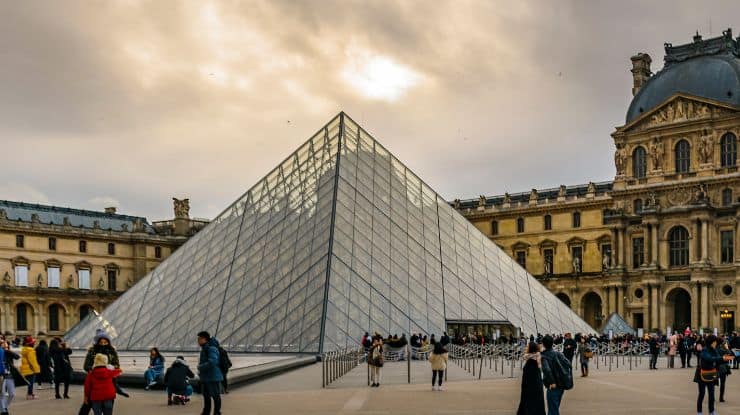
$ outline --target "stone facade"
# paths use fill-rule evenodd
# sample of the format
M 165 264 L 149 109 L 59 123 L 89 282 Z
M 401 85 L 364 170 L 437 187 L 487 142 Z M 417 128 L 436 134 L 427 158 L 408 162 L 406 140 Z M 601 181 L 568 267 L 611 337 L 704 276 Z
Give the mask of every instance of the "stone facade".
M 0 309 L 0 330 L 6 334 L 48 337 L 62 335 L 93 310 L 100 311 L 153 269 L 208 222 L 181 215 L 170 221 L 148 223 L 146 218 L 117 214 L 114 208 L 107 208 L 105 212 L 98 212 L 6 201 L 0 201 Z
M 710 92 L 699 95 L 684 93 L 681 84 L 669 95 L 655 88 L 668 88 L 665 81 L 670 74 L 655 82 L 649 67 L 651 60 L 645 53 L 632 58 L 634 104 L 646 101 L 639 95 L 642 88 L 669 96 L 652 108 L 639 107 L 638 115 L 612 133 L 616 149 L 614 156 L 616 175 L 612 182 L 546 189 L 516 194 L 454 201 L 453 205 L 484 233 L 516 259 L 594 327 L 600 327 L 611 313 L 618 313 L 635 328 L 664 331 L 669 327 L 683 330 L 686 326 L 723 331 L 737 328 L 740 302 L 740 202 L 740 174 L 737 161 L 737 139 L 740 135 L 740 106 L 730 103 L 735 85 L 719 86 L 722 96 L 712 95 L 710 87 L 699 85 Z M 739 62 L 738 43 L 727 30 L 720 38 L 705 40 L 695 37 L 691 48 L 666 44 L 666 72 L 683 64 L 704 65 L 703 57 L 720 55 L 726 60 Z

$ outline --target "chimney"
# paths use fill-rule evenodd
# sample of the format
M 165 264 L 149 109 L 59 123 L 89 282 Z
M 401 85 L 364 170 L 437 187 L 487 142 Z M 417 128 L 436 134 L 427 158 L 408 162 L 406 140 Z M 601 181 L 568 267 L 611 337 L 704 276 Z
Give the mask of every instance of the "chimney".
M 633 84 L 632 92 L 633 96 L 637 94 L 641 87 L 645 84 L 652 74 L 650 67 L 652 60 L 650 56 L 646 53 L 639 53 L 636 55 L 631 57 L 632 64 Z
M 104 210 L 106 214 L 116 214 L 117 208 L 115 207 L 105 207 Z

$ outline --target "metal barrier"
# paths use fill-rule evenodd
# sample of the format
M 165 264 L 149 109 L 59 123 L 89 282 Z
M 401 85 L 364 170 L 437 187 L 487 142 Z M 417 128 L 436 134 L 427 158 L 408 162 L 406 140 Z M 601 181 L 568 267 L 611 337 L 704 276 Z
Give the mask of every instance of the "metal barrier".
M 366 360 L 368 355 L 363 347 L 356 347 L 354 348 L 347 348 L 326 352 L 321 354 L 322 368 L 322 388 L 324 388 Z

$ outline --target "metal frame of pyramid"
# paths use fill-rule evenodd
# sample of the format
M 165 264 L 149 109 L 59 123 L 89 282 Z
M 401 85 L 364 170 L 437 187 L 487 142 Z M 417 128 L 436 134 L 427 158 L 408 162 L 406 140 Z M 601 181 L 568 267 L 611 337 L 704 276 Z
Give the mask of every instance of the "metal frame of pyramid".
M 611 330 L 615 335 L 620 334 L 630 334 L 634 335 L 638 332 L 628 324 L 625 319 L 618 313 L 614 312 L 607 318 L 605 323 L 602 328 L 601 332 L 607 334 Z
M 69 331 L 65 339 L 72 347 L 86 347 L 98 327 L 107 330 L 120 350 L 145 350 L 153 346 L 170 351 L 195 350 L 194 333 L 208 329 L 228 350 L 248 352 L 316 353 L 358 343 L 361 332 L 370 331 L 385 333 L 443 333 L 447 321 L 508 323 L 528 334 L 595 331 L 508 256 L 349 117 L 341 112 L 215 219 L 101 313 L 93 313 Z

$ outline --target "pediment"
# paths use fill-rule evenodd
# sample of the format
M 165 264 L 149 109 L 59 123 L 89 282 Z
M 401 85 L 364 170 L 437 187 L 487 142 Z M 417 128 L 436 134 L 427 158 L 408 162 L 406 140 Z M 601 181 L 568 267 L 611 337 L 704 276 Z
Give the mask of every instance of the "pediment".
M 621 132 L 635 132 L 678 124 L 686 122 L 708 119 L 726 114 L 738 112 L 738 109 L 730 105 L 716 101 L 680 93 L 674 95 L 669 98 L 662 104 L 642 115 L 619 129 Z

